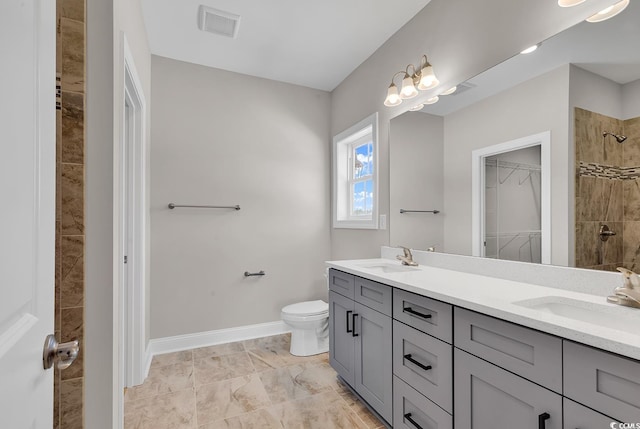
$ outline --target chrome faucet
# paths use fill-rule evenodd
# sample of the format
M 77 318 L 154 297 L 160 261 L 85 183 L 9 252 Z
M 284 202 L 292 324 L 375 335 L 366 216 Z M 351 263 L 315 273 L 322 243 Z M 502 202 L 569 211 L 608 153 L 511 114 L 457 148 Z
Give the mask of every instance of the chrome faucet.
M 616 304 L 629 307 L 640 308 L 640 277 L 632 271 L 618 266 L 617 270 L 621 272 L 624 278 L 623 285 L 624 286 L 618 287 L 614 290 L 614 295 L 607 297 L 607 301 Z
M 404 255 L 397 255 L 396 258 L 401 261 L 403 265 L 412 266 L 418 266 L 418 262 L 417 264 L 414 260 L 413 262 L 413 257 L 410 249 L 406 247 L 402 246 L 397 246 L 403 249 L 403 251 Z

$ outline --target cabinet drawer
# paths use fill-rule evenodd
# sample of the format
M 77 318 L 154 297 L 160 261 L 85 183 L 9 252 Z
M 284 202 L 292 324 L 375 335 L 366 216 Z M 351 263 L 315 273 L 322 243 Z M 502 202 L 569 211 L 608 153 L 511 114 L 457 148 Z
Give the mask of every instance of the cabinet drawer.
M 393 317 L 402 322 L 419 330 L 429 334 L 449 343 L 452 343 L 452 306 L 448 304 L 419 295 L 399 289 L 393 289 Z
M 454 349 L 454 400 L 456 429 L 498 429 L 527 428 L 562 429 L 562 396 L 526 380 L 461 350 Z
M 610 428 L 612 423 L 617 421 L 565 398 L 563 399 L 564 408 L 564 429 L 603 429 Z
M 393 425 L 393 429 L 453 429 L 452 416 L 450 415 L 410 386 L 397 377 L 394 377 Z
M 564 341 L 564 395 L 574 400 L 624 422 L 640 422 L 640 362 L 568 341 Z
M 456 307 L 454 313 L 454 339 L 455 346 L 505 369 L 562 394 L 562 340 L 556 337 L 487 316 Z
M 437 404 L 448 412 L 452 414 L 452 346 L 442 341 L 394 320 L 393 325 L 393 362 L 394 374 L 410 385 L 419 392 Z
M 386 315 L 391 317 L 392 299 L 392 287 L 358 277 L 355 277 L 355 287 L 354 300 L 368 307 Z
M 329 289 L 342 295 L 352 299 L 354 298 L 354 276 L 334 269 L 329 269 Z

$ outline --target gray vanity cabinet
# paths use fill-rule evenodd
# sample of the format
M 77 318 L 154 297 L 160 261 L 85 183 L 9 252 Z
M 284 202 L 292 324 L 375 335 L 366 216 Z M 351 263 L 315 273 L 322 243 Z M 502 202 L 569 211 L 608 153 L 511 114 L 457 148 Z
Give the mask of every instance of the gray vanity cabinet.
M 606 429 L 611 427 L 611 423 L 619 421 L 610 418 L 606 416 L 565 398 L 564 401 L 564 429 Z
M 391 304 L 391 287 L 366 280 L 330 269 L 329 294 L 330 364 L 343 379 L 386 421 L 391 422 L 393 411 L 392 339 Z M 341 295 L 346 292 L 349 296 Z M 386 314 L 377 310 L 384 310 Z
M 491 429 L 504 428 L 539 429 L 562 429 L 563 422 L 562 405 L 562 396 L 513 374 L 459 349 L 454 350 L 454 391 L 455 429 Z
M 356 317 L 354 327 L 356 333 L 355 342 L 355 380 L 354 389 L 386 420 L 391 423 L 393 410 L 392 339 L 392 325 L 391 318 L 356 302 L 355 311 Z
M 355 376 L 355 344 L 353 334 L 353 322 L 352 317 L 354 310 L 354 301 L 333 291 L 329 291 L 329 300 L 330 358 L 330 364 L 343 379 L 352 386 L 354 386 Z

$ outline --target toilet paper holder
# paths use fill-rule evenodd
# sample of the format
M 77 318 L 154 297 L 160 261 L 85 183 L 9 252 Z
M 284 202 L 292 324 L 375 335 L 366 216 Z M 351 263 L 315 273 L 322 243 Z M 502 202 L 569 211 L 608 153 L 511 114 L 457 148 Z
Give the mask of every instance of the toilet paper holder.
M 244 272 L 244 276 L 247 277 L 258 276 L 262 276 L 266 275 L 265 271 L 263 270 L 260 271 L 256 273 L 251 273 L 247 271 Z

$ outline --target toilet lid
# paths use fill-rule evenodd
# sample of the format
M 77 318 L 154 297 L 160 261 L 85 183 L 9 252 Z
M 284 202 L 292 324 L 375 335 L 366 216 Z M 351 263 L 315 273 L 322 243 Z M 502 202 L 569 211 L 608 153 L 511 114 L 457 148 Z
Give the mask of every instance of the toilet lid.
M 296 315 L 314 315 L 323 313 L 328 311 L 329 307 L 327 303 L 321 300 L 317 300 L 313 301 L 309 301 L 297 303 L 285 306 L 281 312 Z

